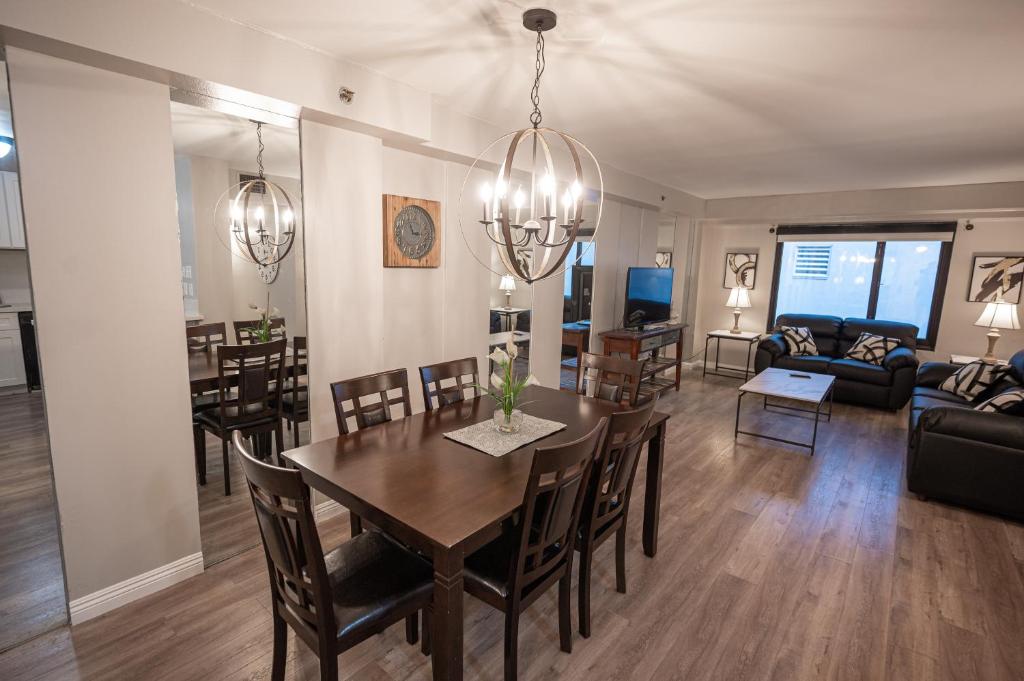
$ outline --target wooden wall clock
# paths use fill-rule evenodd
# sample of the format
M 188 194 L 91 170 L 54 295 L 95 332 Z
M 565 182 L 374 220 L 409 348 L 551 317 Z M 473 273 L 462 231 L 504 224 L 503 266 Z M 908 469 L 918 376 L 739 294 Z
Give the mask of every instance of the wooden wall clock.
M 408 267 L 435 268 L 440 266 L 441 235 L 440 202 L 392 195 L 383 195 L 383 219 L 384 267 Z

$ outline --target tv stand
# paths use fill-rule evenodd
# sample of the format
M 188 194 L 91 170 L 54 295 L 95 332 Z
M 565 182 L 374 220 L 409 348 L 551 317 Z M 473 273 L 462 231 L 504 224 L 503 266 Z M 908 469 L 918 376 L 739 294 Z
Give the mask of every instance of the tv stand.
M 683 333 L 687 324 L 667 324 L 645 329 L 629 328 L 616 329 L 599 334 L 605 355 L 626 355 L 635 360 L 640 359 L 641 355 L 650 354 L 645 365 L 640 386 L 641 397 L 663 392 L 672 389 L 679 390 L 681 374 Z M 658 356 L 664 349 L 675 345 L 675 357 Z M 663 373 L 674 369 L 675 373 L 669 378 Z

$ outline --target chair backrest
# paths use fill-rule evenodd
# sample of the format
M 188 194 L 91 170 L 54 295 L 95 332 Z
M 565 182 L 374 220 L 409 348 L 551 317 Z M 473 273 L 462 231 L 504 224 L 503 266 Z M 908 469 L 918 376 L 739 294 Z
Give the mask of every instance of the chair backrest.
M 291 376 L 292 374 L 291 388 L 293 404 L 297 406 L 300 405 L 300 391 L 308 389 L 307 385 L 300 382 L 300 377 L 308 375 L 308 361 L 307 340 L 307 336 L 296 336 L 292 338 L 292 361 Z
M 472 397 L 480 396 L 478 365 L 475 357 L 461 359 L 427 366 L 419 368 L 425 408 L 429 410 L 436 408 L 432 398 L 437 397 L 437 408 L 463 401 L 467 390 L 472 390 Z M 454 385 L 443 386 L 443 381 L 450 379 L 454 381 Z
M 536 449 L 524 497 L 521 516 L 517 530 L 520 534 L 516 553 L 511 567 L 510 582 L 514 594 L 519 597 L 534 584 L 551 573 L 561 561 L 570 561 L 575 548 L 575 538 L 588 482 L 596 455 L 601 448 L 606 431 L 608 419 L 603 417 L 591 432 L 577 440 L 564 444 Z
M 632 406 L 636 405 L 639 394 L 639 388 L 645 361 L 585 353 L 580 360 L 580 367 L 577 377 L 577 394 L 589 396 L 618 403 L 625 401 Z
M 226 326 L 224 322 L 191 325 L 185 328 L 186 343 L 189 352 L 210 352 L 215 346 L 227 344 Z
M 297 470 L 273 466 L 256 460 L 240 431 L 234 431 L 233 441 L 245 474 L 265 551 L 274 609 L 308 645 L 319 652 L 320 633 L 333 640 L 337 630 L 322 547 L 313 517 L 310 491 Z
M 653 398 L 638 409 L 614 413 L 610 417 L 606 435 L 591 476 L 582 521 L 586 531 L 592 535 L 627 512 L 632 488 L 646 432 L 658 401 L 656 393 Z
M 330 387 L 340 434 L 350 433 L 348 419 L 354 417 L 356 430 L 390 421 L 394 418 L 391 407 L 400 404 L 403 409 L 403 417 L 411 415 L 412 411 L 408 383 L 408 372 L 404 369 L 397 369 L 332 383 Z M 389 396 L 387 392 L 396 390 L 401 392 L 395 396 Z M 345 402 L 351 402 L 351 409 L 345 406 Z
M 218 350 L 218 366 L 220 414 L 220 420 L 222 428 L 231 428 L 255 421 L 275 417 L 280 418 L 283 371 L 287 349 L 285 339 L 280 339 L 266 343 L 245 345 L 222 345 Z M 237 389 L 232 393 L 232 386 Z
M 235 336 L 237 344 L 248 344 L 256 342 L 252 330 L 260 325 L 261 321 L 259 318 L 255 320 L 242 320 L 233 322 Z M 287 338 L 285 319 L 281 317 L 272 317 L 270 320 L 270 328 L 271 340 L 278 340 Z

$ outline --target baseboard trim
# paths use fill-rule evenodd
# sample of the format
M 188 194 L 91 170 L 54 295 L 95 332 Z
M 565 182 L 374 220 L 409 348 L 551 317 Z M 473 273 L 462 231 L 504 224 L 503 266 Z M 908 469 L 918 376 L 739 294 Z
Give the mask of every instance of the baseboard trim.
M 324 520 L 335 516 L 346 510 L 345 507 L 341 506 L 337 501 L 331 500 L 327 500 L 317 504 L 314 510 L 314 516 L 316 521 Z
M 69 602 L 69 612 L 71 625 L 79 624 L 189 578 L 203 572 L 203 554 L 198 552 L 134 577 Z

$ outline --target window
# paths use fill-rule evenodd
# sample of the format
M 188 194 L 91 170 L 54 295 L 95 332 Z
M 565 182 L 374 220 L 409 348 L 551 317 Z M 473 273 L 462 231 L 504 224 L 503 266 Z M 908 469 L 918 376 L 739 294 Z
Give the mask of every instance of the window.
M 923 225 L 779 226 L 769 327 L 778 315 L 787 313 L 820 314 L 842 317 L 860 317 L 912 323 L 918 327 L 920 347 L 932 349 L 936 338 L 955 223 L 930 223 Z

